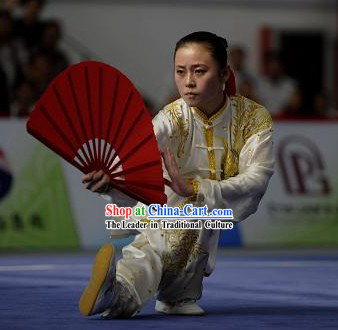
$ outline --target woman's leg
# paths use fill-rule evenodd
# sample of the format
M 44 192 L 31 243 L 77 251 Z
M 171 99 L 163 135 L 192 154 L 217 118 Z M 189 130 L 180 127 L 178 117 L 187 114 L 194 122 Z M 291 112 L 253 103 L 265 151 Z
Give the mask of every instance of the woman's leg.
M 156 293 L 162 277 L 162 262 L 159 255 L 150 245 L 144 233 L 138 235 L 133 242 L 122 249 L 123 257 L 117 262 L 116 278 L 128 288 L 136 303 L 133 307 L 131 306 L 127 308 L 131 309 L 127 312 L 131 315 L 140 310 Z
M 92 276 L 88 285 L 84 291 L 79 302 L 79 306 L 81 313 L 87 316 L 102 313 L 102 316 L 107 318 L 128 317 L 134 316 L 154 295 L 157 291 L 162 275 L 162 264 L 160 256 L 157 253 L 149 244 L 145 234 L 139 234 L 132 243 L 122 249 L 123 256 L 116 265 L 114 259 L 115 255 L 113 246 L 109 244 L 104 245 L 97 254 L 93 267 Z

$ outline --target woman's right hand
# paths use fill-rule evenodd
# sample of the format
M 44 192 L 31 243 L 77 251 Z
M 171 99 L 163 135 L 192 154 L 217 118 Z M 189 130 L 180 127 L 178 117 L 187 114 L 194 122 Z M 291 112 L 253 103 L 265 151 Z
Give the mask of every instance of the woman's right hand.
M 93 192 L 99 193 L 102 194 L 106 193 L 111 190 L 110 179 L 110 177 L 102 170 L 98 170 L 100 171 L 93 171 L 87 174 L 82 177 L 82 182 L 85 186 L 85 188 Z

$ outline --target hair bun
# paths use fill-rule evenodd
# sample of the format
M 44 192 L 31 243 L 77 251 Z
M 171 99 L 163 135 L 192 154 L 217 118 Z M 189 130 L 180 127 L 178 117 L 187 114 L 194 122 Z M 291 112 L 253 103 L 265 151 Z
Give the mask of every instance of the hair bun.
M 223 45 L 226 49 L 227 51 L 228 47 L 228 43 L 226 39 L 224 37 L 218 36 L 219 39 Z

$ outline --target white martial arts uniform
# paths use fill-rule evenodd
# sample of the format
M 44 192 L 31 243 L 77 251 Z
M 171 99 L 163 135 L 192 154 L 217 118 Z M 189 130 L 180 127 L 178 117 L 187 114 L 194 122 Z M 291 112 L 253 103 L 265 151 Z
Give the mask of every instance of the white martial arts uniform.
M 234 222 L 239 222 L 255 212 L 261 199 L 264 194 L 273 171 L 274 161 L 272 149 L 272 123 L 270 115 L 264 107 L 240 95 L 229 97 L 223 108 L 210 118 L 196 108 L 190 108 L 182 98 L 170 104 L 160 111 L 153 120 L 154 129 L 161 151 L 167 144 L 175 157 L 183 178 L 192 180 L 196 195 L 189 198 L 180 197 L 167 186 L 166 193 L 168 197 L 167 206 L 182 206 L 188 203 L 198 206 L 208 205 L 209 211 L 216 208 L 233 210 Z M 137 309 L 142 308 L 157 292 L 157 299 L 167 302 L 176 302 L 186 299 L 197 299 L 201 297 L 203 276 L 210 275 L 215 265 L 220 230 L 203 229 L 199 230 L 162 229 L 154 230 L 142 230 L 131 244 L 123 248 L 123 257 L 117 264 L 117 279 L 127 283 L 137 303 Z M 135 206 L 135 201 L 114 190 L 104 197 L 120 206 Z M 117 231 L 113 231 L 112 236 L 121 234 Z M 138 202 L 137 207 L 144 205 Z M 169 179 L 165 170 L 164 175 Z

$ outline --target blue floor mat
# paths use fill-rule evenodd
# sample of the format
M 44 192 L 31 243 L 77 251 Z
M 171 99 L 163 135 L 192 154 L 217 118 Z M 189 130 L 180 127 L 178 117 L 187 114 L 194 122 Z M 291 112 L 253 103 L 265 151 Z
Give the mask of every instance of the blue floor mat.
M 218 257 L 215 271 L 209 278 L 205 278 L 203 296 L 199 303 L 205 309 L 207 314 L 201 317 L 173 316 L 159 315 L 154 312 L 154 299 L 135 318 L 128 320 L 103 320 L 96 316 L 87 318 L 80 315 L 77 308 L 78 299 L 90 276 L 91 266 L 94 256 L 72 255 L 5 256 L 0 257 L 0 329 L 82 329 L 116 329 L 185 329 L 306 329 L 338 329 L 338 255 L 331 254 L 317 257 L 292 255 L 264 256 L 228 256 L 224 253 Z

